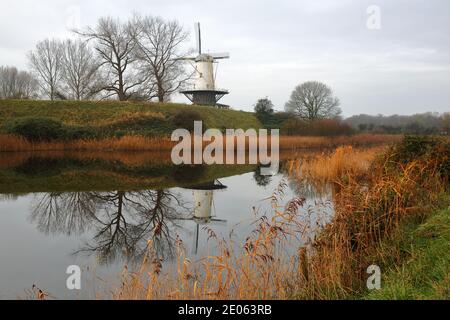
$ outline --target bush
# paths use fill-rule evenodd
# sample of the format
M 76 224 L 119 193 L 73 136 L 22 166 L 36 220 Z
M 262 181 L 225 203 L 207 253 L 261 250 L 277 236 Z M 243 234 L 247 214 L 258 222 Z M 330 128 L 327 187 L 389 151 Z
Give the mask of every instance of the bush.
M 30 141 L 48 141 L 57 139 L 65 135 L 65 129 L 62 123 L 53 119 L 49 118 L 35 118 L 27 117 L 25 118 L 20 118 L 12 121 L 6 125 L 6 129 L 7 133 L 16 135 L 21 136 L 25 138 Z
M 273 113 L 257 114 L 258 119 L 266 129 L 281 129 L 287 121 L 290 121 L 292 116 L 291 114 L 284 112 L 277 112 Z
M 62 129 L 64 129 L 61 133 L 61 139 L 70 140 L 81 140 L 92 139 L 97 137 L 97 135 L 94 129 L 86 127 L 66 127 Z
M 437 169 L 440 174 L 447 179 L 450 175 L 450 144 L 445 139 L 427 136 L 405 136 L 402 142 L 394 146 L 393 147 L 391 153 L 391 159 L 395 164 L 397 163 L 406 164 L 416 159 L 424 158 L 430 160 L 434 160 L 437 165 Z
M 202 115 L 198 112 L 194 110 L 191 110 L 187 109 L 185 110 L 180 110 L 175 113 L 172 119 L 173 124 L 178 128 L 188 129 L 191 132 L 195 131 L 194 130 L 194 121 L 203 121 L 203 119 Z M 204 131 L 205 130 L 205 126 L 203 126 Z

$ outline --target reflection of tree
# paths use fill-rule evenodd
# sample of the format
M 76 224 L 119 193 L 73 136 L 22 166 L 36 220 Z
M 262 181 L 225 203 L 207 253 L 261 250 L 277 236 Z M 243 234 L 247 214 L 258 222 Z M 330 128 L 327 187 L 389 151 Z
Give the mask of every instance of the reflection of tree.
M 181 216 L 176 210 L 180 211 L 185 208 L 175 195 L 168 191 L 151 191 L 127 192 L 120 191 L 112 192 L 53 193 L 45 194 L 37 201 L 32 212 L 31 220 L 37 223 L 39 230 L 46 233 L 80 234 L 89 229 L 95 230 L 95 237 L 77 252 L 96 253 L 102 263 L 108 263 L 121 255 L 129 259 L 139 259 L 148 251 L 149 242 L 157 255 L 164 257 L 165 253 L 172 256 L 174 239 L 170 231 L 170 223 Z
M 46 234 L 65 234 L 70 235 L 74 234 L 78 235 L 83 233 L 92 221 L 96 219 L 96 212 L 98 208 L 97 204 L 91 196 L 90 192 L 76 192 L 72 193 L 50 193 L 44 194 L 41 198 L 36 201 L 31 214 L 31 220 L 36 222 L 39 230 Z
M 271 180 L 272 180 L 272 176 L 265 175 L 261 175 L 260 172 L 260 168 L 258 168 L 254 173 L 253 177 L 257 185 L 260 186 L 264 187 L 270 184 Z

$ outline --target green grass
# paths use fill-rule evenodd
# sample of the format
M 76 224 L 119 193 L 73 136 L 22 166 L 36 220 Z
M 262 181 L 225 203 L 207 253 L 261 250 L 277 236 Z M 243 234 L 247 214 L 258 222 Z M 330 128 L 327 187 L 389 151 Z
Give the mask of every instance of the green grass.
M 427 299 L 450 299 L 450 207 L 447 208 L 437 212 L 432 215 L 423 223 L 418 226 L 410 224 L 402 228 L 401 239 L 399 244 L 402 251 L 405 255 L 402 265 L 390 265 L 386 271 L 382 271 L 382 288 L 371 292 L 364 298 L 369 299 L 390 299 L 406 300 Z
M 211 107 L 195 106 L 171 103 L 126 102 L 110 101 L 50 101 L 18 100 L 0 100 L 0 133 L 5 132 L 5 125 L 11 120 L 24 117 L 41 117 L 52 118 L 60 121 L 67 125 L 100 128 L 100 131 L 117 134 L 168 135 L 176 128 L 171 121 L 171 117 L 180 110 L 190 109 L 198 111 L 202 116 L 205 127 L 222 129 L 229 128 L 240 128 L 245 129 L 252 128 L 259 129 L 262 125 L 253 113 L 241 111 L 219 109 Z

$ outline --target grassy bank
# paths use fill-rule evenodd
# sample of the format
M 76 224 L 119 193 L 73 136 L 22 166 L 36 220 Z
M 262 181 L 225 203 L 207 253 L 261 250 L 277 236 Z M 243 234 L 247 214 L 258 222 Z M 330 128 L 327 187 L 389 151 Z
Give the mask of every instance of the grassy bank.
M 194 106 L 182 104 L 167 103 L 129 102 L 107 101 L 49 101 L 17 100 L 0 100 L 0 133 L 4 133 L 9 122 L 15 119 L 32 117 L 37 118 L 49 118 L 59 121 L 68 126 L 87 128 L 91 129 L 96 134 L 100 136 L 148 135 L 170 135 L 177 127 L 173 120 L 175 115 L 181 111 L 194 111 L 200 115 L 205 127 L 222 129 L 227 128 L 260 128 L 261 124 L 254 114 L 249 112 L 219 109 L 210 107 Z
M 450 299 L 450 207 L 433 212 L 427 220 L 423 224 L 412 223 L 406 224 L 399 232 L 395 242 L 385 244 L 397 247 L 404 253 L 403 263 L 399 265 L 391 264 L 385 266 L 383 273 L 381 290 L 376 290 L 362 297 L 366 299 L 409 299 Z M 450 206 L 450 199 L 447 199 L 446 204 Z
M 376 158 L 368 168 L 360 167 L 362 170 L 336 170 L 336 175 L 329 179 L 336 184 L 335 199 L 336 212 L 333 223 L 326 227 L 317 240 L 313 254 L 308 258 L 305 267 L 307 277 L 303 275 L 303 282 L 295 297 L 320 299 L 341 298 L 361 298 L 366 292 L 367 268 L 372 265 L 379 265 L 382 270 L 402 268 L 408 259 L 403 247 L 395 241 L 403 232 L 405 226 L 411 223 L 420 224 L 432 216 L 436 209 L 443 206 L 443 195 L 448 194 L 448 178 L 450 171 L 450 144 L 446 140 L 423 137 L 407 137 L 403 141 Z

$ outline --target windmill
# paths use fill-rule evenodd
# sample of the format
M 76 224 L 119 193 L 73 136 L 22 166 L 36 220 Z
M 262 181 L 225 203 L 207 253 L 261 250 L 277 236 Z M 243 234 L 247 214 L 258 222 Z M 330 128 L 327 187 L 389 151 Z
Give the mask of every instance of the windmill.
M 198 55 L 194 57 L 185 57 L 178 59 L 180 60 L 189 61 L 194 69 L 194 83 L 192 89 L 181 91 L 193 104 L 214 106 L 221 107 L 216 103 L 224 96 L 229 93 L 228 90 L 222 89 L 218 89 L 216 86 L 216 77 L 218 64 L 217 60 L 226 59 L 230 57 L 229 53 L 203 53 L 202 50 L 200 23 L 195 23 L 195 31 L 197 46 L 197 51 Z
M 194 203 L 193 214 L 192 216 L 178 220 L 190 220 L 196 223 L 195 237 L 195 241 L 193 249 L 193 253 L 197 254 L 199 244 L 199 240 L 200 226 L 202 225 L 217 224 L 221 225 L 226 224 L 226 220 L 218 219 L 212 215 L 213 203 L 213 196 L 215 190 L 223 190 L 228 187 L 224 185 L 219 181 L 215 180 L 206 183 L 198 184 L 186 187 L 184 189 L 192 190 Z

